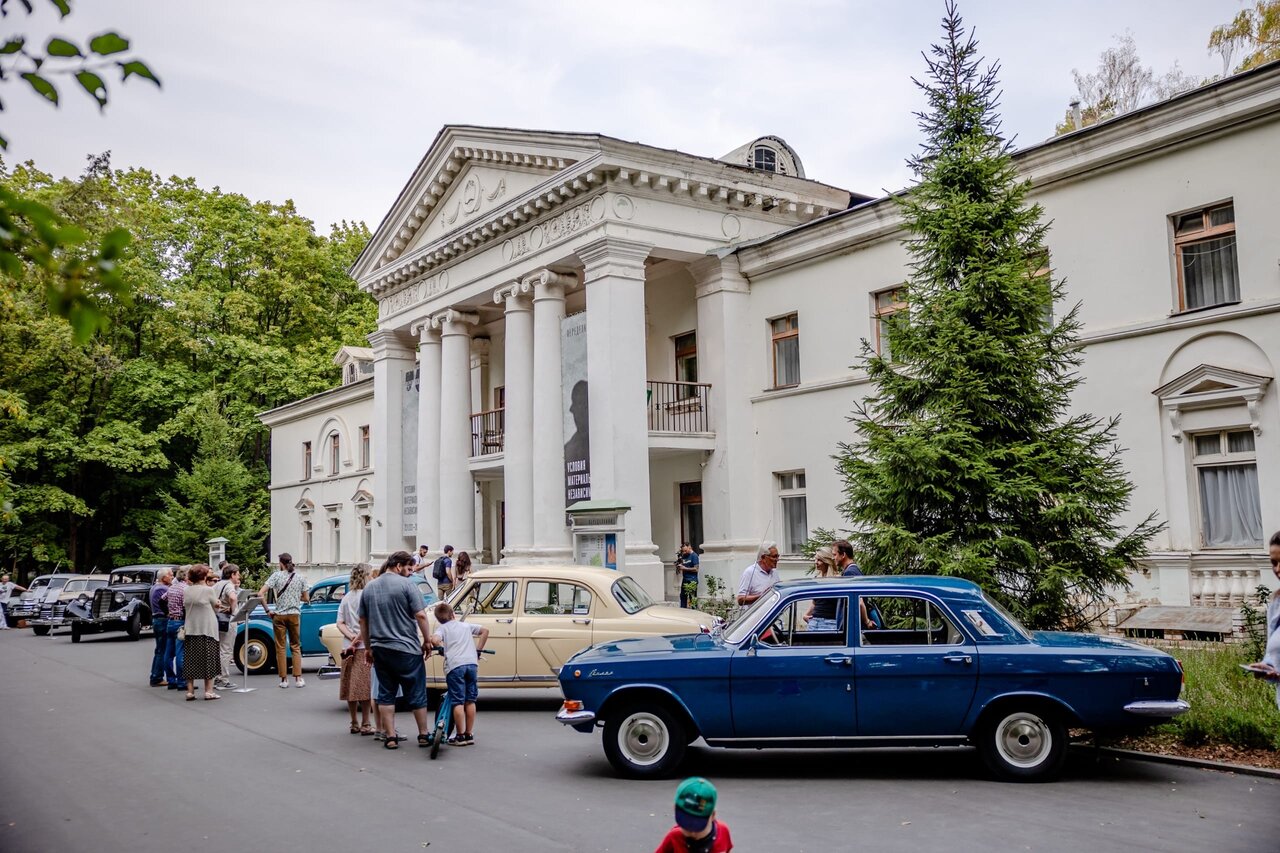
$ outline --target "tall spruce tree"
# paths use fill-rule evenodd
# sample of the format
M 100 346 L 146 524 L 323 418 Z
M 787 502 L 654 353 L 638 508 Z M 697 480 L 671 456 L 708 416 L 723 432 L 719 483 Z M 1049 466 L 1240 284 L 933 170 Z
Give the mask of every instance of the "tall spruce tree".
M 949 575 L 975 580 L 1034 628 L 1081 627 L 1114 586 L 1127 586 L 1127 574 L 1159 528 L 1153 515 L 1124 533 L 1117 518 L 1128 509 L 1132 488 L 1121 465 L 1115 432 L 1118 420 L 1068 413 L 1072 392 L 1081 384 L 1077 309 L 1053 321 L 1051 307 L 1064 299 L 1063 287 L 1048 270 L 1042 209 L 1027 202 L 1029 183 L 1019 179 L 997 115 L 997 64 L 986 66 L 952 2 L 947 3 L 943 39 L 926 57 L 928 80 L 915 82 L 927 96 L 928 109 L 916 115 L 926 138 L 919 155 L 908 161 L 919 181 L 901 200 L 911 259 L 905 310 L 888 320 L 889 355 L 875 353 L 865 341 L 860 359 L 875 388 L 850 416 L 860 440 L 841 444 L 836 464 L 845 482 L 843 510 L 865 568 L 872 572 Z

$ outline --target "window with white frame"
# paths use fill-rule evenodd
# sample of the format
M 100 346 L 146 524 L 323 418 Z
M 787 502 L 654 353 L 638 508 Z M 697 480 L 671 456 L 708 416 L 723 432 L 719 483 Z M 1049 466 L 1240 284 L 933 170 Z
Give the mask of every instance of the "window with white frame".
M 1254 434 L 1250 428 L 1199 433 L 1192 436 L 1192 451 L 1200 506 L 1201 542 L 1207 548 L 1240 547 L 1261 547 L 1263 540 L 1263 532 Z
M 1227 203 L 1179 214 L 1173 216 L 1174 248 L 1177 271 L 1179 310 L 1191 310 L 1238 302 L 1240 298 L 1236 245 L 1236 229 L 1233 203 Z
M 798 554 L 809 537 L 806 496 L 806 476 L 804 471 L 776 473 L 777 487 L 781 516 L 781 534 L 780 551 L 785 554 Z
M 341 561 L 341 538 L 340 519 L 336 518 L 330 518 L 330 524 L 331 552 L 332 562 L 337 563 Z
M 778 172 L 778 161 L 777 152 L 771 148 L 766 146 L 756 146 L 752 153 L 752 167 L 759 170 L 774 172 Z
M 312 445 L 310 441 L 305 441 L 302 446 L 303 452 L 303 473 L 301 479 L 306 480 L 311 479 L 312 473 Z
M 312 563 L 313 551 L 313 522 L 307 518 L 302 521 L 302 563 L 307 564 Z
M 371 465 L 370 444 L 370 426 L 364 425 L 359 428 L 360 444 L 360 468 L 366 469 Z
M 340 435 L 336 432 L 329 434 L 329 475 L 335 475 L 339 473 L 340 465 Z
M 874 294 L 874 315 L 876 352 L 886 358 L 892 359 L 889 340 L 889 317 L 907 309 L 905 289 L 901 287 L 897 287 Z
M 770 321 L 773 364 L 773 387 L 778 388 L 791 387 L 800 384 L 800 363 L 798 315 L 793 313 Z

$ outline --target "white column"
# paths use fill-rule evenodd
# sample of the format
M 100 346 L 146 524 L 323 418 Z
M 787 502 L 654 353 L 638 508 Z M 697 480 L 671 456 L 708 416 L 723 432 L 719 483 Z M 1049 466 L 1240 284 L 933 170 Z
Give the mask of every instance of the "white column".
M 474 486 L 469 464 L 472 447 L 471 433 L 470 344 L 471 327 L 478 322 L 478 315 L 450 309 L 432 317 L 432 323 L 441 333 L 441 376 L 437 415 L 440 425 L 439 543 L 431 543 L 436 549 L 450 543 L 458 550 L 475 551 Z
M 561 322 L 565 315 L 565 290 L 570 278 L 545 269 L 525 280 L 534 284 L 533 379 L 533 504 L 534 518 L 532 555 L 535 559 L 568 562 L 571 554 L 570 536 L 565 521 L 565 487 L 561 344 Z
M 402 445 L 400 413 L 403 405 L 405 374 L 415 367 L 412 347 L 394 330 L 382 329 L 367 336 L 374 351 L 374 398 L 376 408 L 371 426 L 371 438 L 373 461 L 373 523 L 371 560 L 380 561 L 392 552 L 406 547 L 402 531 L 403 478 L 401 469 Z
M 765 521 L 754 516 L 752 477 L 755 463 L 748 371 L 741 369 L 750 359 L 749 284 L 739 271 L 736 255 L 703 258 L 689 266 L 696 283 L 698 367 L 700 381 L 710 383 L 709 402 L 711 425 L 715 433 L 715 447 L 704 465 L 702 477 L 702 507 L 704 531 L 702 577 L 715 575 L 735 587 L 742 569 L 754 560 L 758 537 L 765 528 Z
M 576 253 L 583 263 L 587 303 L 587 354 L 591 490 L 592 500 L 617 499 L 631 506 L 626 518 L 626 569 L 658 601 L 664 598 L 663 568 L 651 536 L 650 487 L 647 414 L 646 410 L 645 265 L 650 245 L 606 237 L 585 245 Z
M 529 294 L 532 290 L 532 283 L 515 282 L 497 290 L 492 297 L 495 303 L 504 305 L 505 312 L 504 377 L 505 389 L 504 436 L 504 461 L 503 470 L 506 510 L 504 562 L 524 555 L 533 544 L 533 383 L 534 367 L 532 306 Z
M 489 386 L 489 369 L 491 346 L 491 340 L 487 337 L 472 337 L 470 347 L 470 371 L 471 397 L 474 413 L 492 409 L 491 401 L 486 394 L 486 390 Z
M 419 401 L 416 491 L 417 497 L 418 527 L 417 543 L 428 545 L 437 552 L 441 544 L 439 537 L 440 485 L 440 419 L 438 411 L 441 392 L 441 333 L 427 320 L 416 327 L 419 340 Z

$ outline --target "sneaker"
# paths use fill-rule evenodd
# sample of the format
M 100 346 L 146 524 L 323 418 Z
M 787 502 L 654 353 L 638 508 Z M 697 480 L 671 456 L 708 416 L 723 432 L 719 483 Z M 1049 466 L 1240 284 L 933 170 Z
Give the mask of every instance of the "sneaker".
M 377 731 L 373 734 L 375 741 L 385 741 L 386 737 L 385 733 L 381 731 Z
M 149 682 L 149 686 L 154 687 L 167 687 L 167 682 L 162 679 L 160 680 L 153 680 Z
M 289 686 L 287 679 L 281 679 L 278 686 L 283 689 L 287 689 Z
M 295 687 L 300 688 L 304 688 L 306 685 L 305 680 L 301 677 L 297 677 L 295 680 Z
M 463 741 L 462 745 L 466 746 L 470 746 L 474 745 L 475 741 L 473 735 L 469 733 L 462 735 Z
M 451 746 L 465 746 L 466 744 L 465 736 L 461 735 L 453 735 L 444 742 Z

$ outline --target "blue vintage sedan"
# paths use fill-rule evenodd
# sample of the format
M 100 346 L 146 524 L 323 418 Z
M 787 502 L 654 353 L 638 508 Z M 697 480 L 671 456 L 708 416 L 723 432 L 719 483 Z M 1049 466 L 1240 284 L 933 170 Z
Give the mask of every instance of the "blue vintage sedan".
M 300 615 L 300 644 L 303 657 L 329 654 L 320 639 L 320 629 L 324 626 L 336 622 L 338 607 L 348 588 L 349 576 L 344 574 L 328 577 L 316 582 L 309 590 L 309 602 L 302 604 Z M 273 625 L 269 614 L 260 605 L 251 613 L 247 622 L 237 623 L 233 658 L 243 673 L 247 667 L 250 674 L 266 673 L 275 669 L 275 651 Z M 410 579 L 417 584 L 427 606 L 435 604 L 437 597 L 428 580 L 420 576 L 415 576 Z M 288 660 L 292 658 L 291 649 L 287 654 Z
M 1141 728 L 1185 712 L 1181 666 L 1169 655 L 1145 646 L 1094 634 L 1029 631 L 973 583 L 952 578 L 886 576 L 781 582 L 721 632 L 624 640 L 592 646 L 569 659 L 558 674 L 565 701 L 556 719 L 585 733 L 602 724 L 605 755 L 619 773 L 634 778 L 661 777 L 676 769 L 688 745 L 701 736 L 712 746 L 735 748 L 976 745 L 987 765 L 999 778 L 1015 780 L 1051 779 L 1063 766 L 1068 727 L 1107 732 Z

